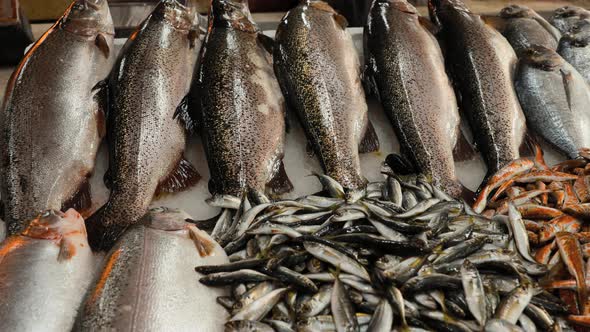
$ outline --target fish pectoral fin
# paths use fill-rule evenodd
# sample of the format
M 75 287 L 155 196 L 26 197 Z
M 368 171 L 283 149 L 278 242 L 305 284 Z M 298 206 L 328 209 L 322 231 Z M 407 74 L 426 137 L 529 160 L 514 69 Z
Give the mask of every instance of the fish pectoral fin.
M 61 239 L 60 244 L 60 250 L 57 258 L 58 262 L 62 262 L 68 260 L 69 260 L 74 256 L 76 252 L 76 248 L 73 242 L 66 237 L 65 237 Z
M 574 92 L 573 89 L 574 79 L 572 73 L 569 71 L 563 69 L 563 67 L 560 71 L 566 95 L 568 106 L 568 107 L 572 112 L 573 110 L 573 96 Z
M 481 18 L 485 24 L 496 30 L 502 33 L 505 29 L 507 24 L 507 20 L 499 16 L 491 15 L 481 15 Z
M 379 140 L 373 125 L 371 121 L 369 120 L 363 137 L 359 145 L 359 153 L 375 152 L 379 150 Z
M 423 27 L 431 33 L 431 34 L 436 35 L 437 35 L 440 30 L 440 27 L 436 25 L 430 20 L 427 18 L 422 16 L 418 16 L 418 20 L 421 26 Z
M 98 114 L 96 114 L 97 118 L 97 129 L 101 138 L 106 135 L 106 116 L 108 115 L 109 107 L 109 91 L 108 80 L 106 79 L 98 82 L 92 89 L 93 99 L 97 106 L 97 110 Z
M 258 41 L 261 45 L 268 53 L 272 55 L 274 53 L 274 49 L 275 43 L 274 39 L 268 36 L 261 33 L 257 33 L 257 39 Z
M 289 178 L 285 170 L 283 159 L 279 161 L 279 166 L 277 171 L 273 177 L 266 185 L 272 195 L 280 195 L 289 192 L 294 188 L 292 183 Z
M 470 160 L 477 156 L 477 152 L 474 146 L 469 141 L 465 136 L 462 130 L 459 130 L 457 141 L 453 150 L 453 156 L 455 161 L 465 161 Z
M 156 196 L 163 193 L 173 193 L 182 191 L 194 185 L 199 181 L 201 177 L 193 165 L 182 156 L 179 160 L 176 166 L 169 176 L 160 182 L 156 191 Z
M 110 47 L 107 41 L 107 39 L 103 34 L 99 33 L 96 37 L 95 40 L 95 44 L 105 57 L 105 58 L 109 58 L 110 54 Z
M 189 234 L 191 239 L 195 245 L 201 257 L 210 256 L 214 252 L 215 248 L 215 242 L 211 239 L 208 236 L 205 232 L 200 230 L 195 226 L 188 226 Z
M 190 95 L 186 95 L 181 101 L 175 112 L 173 116 L 174 119 L 178 119 L 181 123 L 186 129 L 189 133 L 193 133 L 195 131 L 196 125 L 194 120 L 189 111 Z
M 90 185 L 88 179 L 85 179 L 79 186 L 73 195 L 67 200 L 62 204 L 61 210 L 64 211 L 72 208 L 78 211 L 83 215 L 92 205 Z

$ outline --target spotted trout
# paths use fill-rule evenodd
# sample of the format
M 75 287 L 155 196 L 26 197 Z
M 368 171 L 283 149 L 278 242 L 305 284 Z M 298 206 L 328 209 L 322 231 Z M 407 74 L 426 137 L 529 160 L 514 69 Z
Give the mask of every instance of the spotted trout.
M 432 178 L 436 184 L 455 197 L 460 196 L 464 189 L 457 179 L 454 166 L 453 151 L 460 138 L 460 118 L 455 94 L 445 71 L 443 55 L 437 41 L 427 28 L 422 25 L 420 17 L 414 7 L 405 0 L 377 0 L 373 4 L 365 31 L 366 76 L 377 93 L 382 104 L 394 127 L 402 148 L 402 153 L 418 167 L 421 172 Z
M 190 216 L 182 211 L 165 208 L 154 208 L 139 223 L 129 228 L 107 255 L 102 273 L 96 278 L 80 308 L 73 331 L 222 331 L 227 315 L 225 309 L 216 303 L 216 297 L 226 295 L 227 290 L 208 288 L 199 282 L 195 272 L 196 266 L 228 263 L 228 259 L 222 248 L 205 233 L 192 224 L 185 222 Z
M 350 35 L 346 30 L 347 21 L 324 1 L 306 0 L 288 12 L 279 25 L 276 35 L 277 45 L 274 52 L 275 68 L 283 92 L 291 109 L 296 112 L 306 132 L 307 138 L 321 162 L 326 174 L 341 184 L 346 190 L 357 191 L 365 187 L 366 181 L 361 172 L 359 153 L 378 150 L 378 139 L 368 118 L 367 105 L 360 77 L 360 63 Z
M 105 82 L 115 60 L 115 53 L 113 49 L 114 28 L 106 0 L 77 0 L 72 3 L 65 13 L 29 50 L 11 77 L 0 116 L 1 129 L 0 144 L 3 148 L 0 157 L 1 162 L 0 189 L 9 234 L 17 234 L 27 226 L 23 224 L 45 209 L 64 210 L 71 206 L 82 211 L 90 206 L 90 195 L 88 180 L 94 169 L 97 152 L 105 131 L 104 112 L 106 108 L 107 89 Z
M 209 187 L 210 192 L 215 195 L 241 196 L 244 192 L 252 190 L 263 193 L 279 195 L 292 190 L 292 185 L 287 176 L 283 164 L 285 129 L 285 103 L 272 67 L 272 39 L 263 35 L 253 20 L 246 0 L 213 0 L 210 13 L 208 34 L 205 39 L 193 88 L 193 106 L 204 144 L 211 176 Z
M 467 115 L 477 145 L 488 165 L 488 174 L 493 174 L 511 161 L 520 157 L 519 150 L 525 140 L 526 127 L 525 118 L 519 103 L 513 84 L 513 79 L 517 58 L 514 51 L 506 39 L 497 31 L 486 23 L 480 16 L 472 13 L 461 0 L 431 0 L 429 7 L 432 20 L 441 28 L 439 33 L 446 52 L 445 56 L 450 66 L 453 79 L 460 94 L 462 111 Z
M 0 248 L 0 274 L 2 278 L 0 285 L 0 295 L 3 302 L 0 306 L 0 325 L 3 331 L 70 331 L 72 327 L 80 304 L 96 270 L 96 261 L 87 242 L 84 221 L 78 212 L 70 208 L 66 213 L 49 210 L 32 220 L 21 234 L 9 237 Z
M 147 210 L 155 194 L 180 191 L 196 183 L 200 177 L 196 170 L 184 157 L 187 132 L 191 127 L 191 121 L 188 115 L 187 97 L 200 46 L 197 14 L 175 0 L 162 0 L 124 46 L 124 50 L 113 71 L 110 84 L 112 103 L 108 119 L 109 126 L 107 135 L 110 151 L 110 163 L 106 178 L 107 185 L 111 190 L 108 202 L 94 215 L 87 222 L 90 244 L 97 249 L 108 249 L 125 228 L 139 220 Z

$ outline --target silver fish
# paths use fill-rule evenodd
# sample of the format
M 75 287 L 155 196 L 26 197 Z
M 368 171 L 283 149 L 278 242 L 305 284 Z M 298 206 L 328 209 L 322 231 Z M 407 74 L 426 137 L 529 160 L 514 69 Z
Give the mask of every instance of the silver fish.
M 286 291 L 286 288 L 278 288 L 268 293 L 257 300 L 251 303 L 244 307 L 233 315 L 230 319 L 230 321 L 241 320 L 251 320 L 255 321 L 259 320 L 265 316 L 278 302 Z
M 441 27 L 440 35 L 447 60 L 451 65 L 452 76 L 461 95 L 462 106 L 468 118 L 478 146 L 483 155 L 488 167 L 488 174 L 493 174 L 511 161 L 520 157 L 519 149 L 524 143 L 526 128 L 525 118 L 519 103 L 513 84 L 513 79 L 517 56 L 507 40 L 497 31 L 485 23 L 480 16 L 471 12 L 461 0 L 432 0 L 430 8 L 432 20 Z
M 195 184 L 201 177 L 184 156 L 187 128 L 191 127 L 185 98 L 188 94 L 200 44 L 198 36 L 198 14 L 174 0 L 164 0 L 159 3 L 149 17 L 138 28 L 133 37 L 128 40 L 111 76 L 111 108 L 109 112 L 107 138 L 109 142 L 110 154 L 109 171 L 106 176 L 107 184 L 111 190 L 108 202 L 94 215 L 87 222 L 90 244 L 96 249 L 108 250 L 125 229 L 139 220 L 146 213 L 153 198 L 158 193 L 175 192 Z
M 105 134 L 105 119 L 107 88 L 105 81 L 115 60 L 114 41 L 114 28 L 107 0 L 76 0 L 68 8 L 65 13 L 29 50 L 13 74 L 9 82 L 0 115 L 1 131 L 0 144 L 3 148 L 0 154 L 1 164 L 0 188 L 4 209 L 4 219 L 7 223 L 9 235 L 17 234 L 27 227 L 25 223 L 45 209 L 64 210 L 72 206 L 82 212 L 91 206 L 88 180 L 94 169 L 98 149 Z
M 585 130 L 590 123 L 590 112 L 586 108 L 590 100 L 590 90 L 579 72 L 569 64 L 554 51 L 540 46 L 534 46 L 525 50 L 520 59 L 515 81 L 516 90 L 529 124 L 532 129 L 550 143 L 570 158 L 577 158 L 579 149 L 590 146 L 590 134 Z
M 565 34 L 560 40 L 557 52 L 582 75 L 586 83 L 590 84 L 590 18 L 589 19 L 577 22 L 571 29 L 569 33 Z
M 331 296 L 331 310 L 334 320 L 335 328 L 337 332 L 350 332 L 359 330 L 358 321 L 348 295 L 344 286 L 338 277 L 336 277 Z
M 566 6 L 556 9 L 551 17 L 550 16 L 549 22 L 559 30 L 562 34 L 566 34 L 570 31 L 571 27 L 581 20 L 590 20 L 590 11 L 580 7 L 569 5 L 571 6 Z
M 382 299 L 376 309 L 372 316 L 371 321 L 367 330 L 369 332 L 390 331 L 394 320 L 393 311 L 391 306 L 387 300 Z
M 275 68 L 283 92 L 291 108 L 296 111 L 306 131 L 307 136 L 322 164 L 327 175 L 334 179 L 345 188 L 356 191 L 365 187 L 367 182 L 361 173 L 359 151 L 366 152 L 378 150 L 378 141 L 373 128 L 368 119 L 368 109 L 363 88 L 360 79 L 360 63 L 350 35 L 346 30 L 346 20 L 324 1 L 306 0 L 288 12 L 279 25 L 276 35 L 277 45 L 274 52 Z
M 305 241 L 303 244 L 305 249 L 312 255 L 321 260 L 340 268 L 341 270 L 352 274 L 366 280 L 370 280 L 370 276 L 366 270 L 361 264 L 344 254 L 329 246 L 314 242 Z
M 515 243 L 519 253 L 528 261 L 532 263 L 536 263 L 536 260 L 531 256 L 530 252 L 530 248 L 528 234 L 523 221 L 520 213 L 513 204 L 509 204 L 508 210 L 509 214 L 509 224 L 512 230 L 512 234 L 514 238 Z
M 30 222 L 28 227 L 19 235 L 15 235 L 5 240 L 0 248 L 0 272 L 2 279 L 0 286 L 0 295 L 5 302 L 0 308 L 0 315 L 2 330 L 9 331 L 68 331 L 72 328 L 78 308 L 96 271 L 96 261 L 87 242 L 84 221 L 78 212 L 71 209 L 64 213 L 49 210 Z
M 499 319 L 492 319 L 490 320 L 489 320 L 484 329 L 485 332 L 525 332 L 523 329 L 516 325 L 505 320 Z
M 164 208 L 158 208 L 150 211 L 139 224 L 129 229 L 119 240 L 106 257 L 104 270 L 89 292 L 81 307 L 74 331 L 80 331 L 112 329 L 130 331 L 161 330 L 182 330 L 221 331 L 227 316 L 226 310 L 215 301 L 216 297 L 227 295 L 227 290 L 210 288 L 195 281 L 194 266 L 228 263 L 227 257 L 222 248 L 205 233 L 184 220 L 192 218 L 183 211 Z M 195 308 L 198 308 L 201 318 L 195 325 Z
M 409 2 L 401 0 L 378 0 L 373 3 L 365 30 L 366 74 L 372 87 L 376 92 L 398 136 L 403 154 L 422 172 L 433 179 L 434 183 L 453 196 L 459 197 L 464 189 L 456 177 L 453 155 L 453 150 L 458 144 L 461 137 L 459 112 L 456 97 L 446 72 L 442 53 L 437 41 L 426 26 L 422 25 L 418 12 Z
M 487 318 L 487 301 L 483 284 L 477 269 L 469 260 L 465 260 L 461 268 L 461 276 L 463 288 L 469 309 L 472 314 L 480 325 L 481 326 L 485 326 Z
M 533 286 L 529 283 L 523 283 L 504 297 L 498 306 L 495 313 L 494 318 L 505 320 L 511 324 L 515 324 L 525 308 L 529 303 L 533 295 Z
M 518 56 L 526 49 L 534 45 L 540 45 L 556 51 L 561 36 L 560 32 L 536 12 L 528 7 L 521 5 L 510 5 L 500 10 L 500 17 L 506 20 L 505 26 L 501 31 L 514 49 Z
M 281 194 L 291 190 L 292 186 L 285 172 L 283 162 L 285 130 L 285 102 L 273 70 L 272 55 L 273 40 L 263 35 L 253 21 L 246 0 L 212 0 L 209 18 L 209 26 L 199 61 L 199 65 L 191 92 L 191 107 L 196 114 L 211 174 L 209 189 L 213 195 L 226 194 L 237 196 L 248 190 L 255 190 L 262 193 Z

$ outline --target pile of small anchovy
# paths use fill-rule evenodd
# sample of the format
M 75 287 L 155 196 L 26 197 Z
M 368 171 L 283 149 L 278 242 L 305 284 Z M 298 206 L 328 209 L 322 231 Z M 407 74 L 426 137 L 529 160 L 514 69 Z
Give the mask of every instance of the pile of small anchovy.
M 544 162 L 542 153 L 539 149 L 534 160 L 525 158 L 514 161 L 493 176 L 482 190 L 474 206 L 474 210 L 495 218 L 505 215 L 520 213 L 523 218 L 523 226 L 526 230 L 521 240 L 515 237 L 518 251 L 525 257 L 528 250 L 527 241 L 533 249 L 532 254 L 526 259 L 546 265 L 551 272 L 539 282 L 547 290 L 555 291 L 568 306 L 570 315 L 567 319 L 574 324 L 590 327 L 590 304 L 586 282 L 587 278 L 590 274 L 590 265 L 584 261 L 590 257 L 590 228 L 583 221 L 590 218 L 590 150 L 579 151 L 581 158 L 560 163 L 550 168 Z
M 223 211 L 212 233 L 230 255 L 230 264 L 196 267 L 202 284 L 220 287 L 231 286 L 231 296 L 217 298 L 218 302 L 228 310 L 230 316 L 225 331 L 425 331 L 572 331 L 564 317 L 568 309 L 560 299 L 538 286 L 537 279 L 547 274 L 547 268 L 531 259 L 523 221 L 517 209 L 511 209 L 510 218 L 488 218 L 475 214 L 469 206 L 452 199 L 419 175 L 396 175 L 385 165 L 386 182 L 369 184 L 363 198 L 356 201 L 347 198 L 342 187 L 332 179 L 318 174 L 327 195 L 312 195 L 293 200 L 271 202 L 259 196 L 261 203 L 251 207 L 248 199 L 217 198 L 211 204 L 224 207 L 238 207 L 236 212 Z

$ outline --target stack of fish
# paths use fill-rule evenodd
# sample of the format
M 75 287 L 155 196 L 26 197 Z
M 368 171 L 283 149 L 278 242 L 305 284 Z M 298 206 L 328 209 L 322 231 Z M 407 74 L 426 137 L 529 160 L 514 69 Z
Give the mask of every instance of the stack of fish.
M 547 268 L 531 259 L 522 218 L 516 213 L 511 215 L 508 221 L 484 218 L 473 213 L 470 208 L 451 198 L 419 175 L 396 176 L 389 167 L 383 167 L 388 181 L 381 183 L 369 183 L 367 198 L 347 204 L 341 184 L 325 176 L 318 176 L 330 196 L 312 195 L 295 200 L 263 204 L 246 209 L 247 201 L 242 204 L 231 224 L 225 248 L 232 263 L 221 265 L 196 267 L 201 283 L 212 286 L 231 286 L 231 295 L 217 299 L 231 314 L 226 331 L 243 331 L 254 329 L 261 331 L 355 331 L 418 330 L 487 331 L 540 331 L 568 329 L 567 324 L 560 317 L 568 310 L 560 300 L 537 285 L 534 278 L 547 273 Z
M 523 232 L 518 233 L 514 232 L 517 249 L 528 251 L 529 242 L 534 249 L 529 259 L 548 266 L 551 271 L 542 281 L 543 288 L 552 289 L 560 289 L 560 295 L 568 302 L 572 321 L 590 327 L 590 310 L 587 306 L 588 296 L 587 292 L 585 259 L 590 257 L 588 229 L 584 223 L 590 216 L 590 168 L 588 151 L 584 150 L 580 152 L 584 158 L 566 161 L 549 168 L 545 163 L 540 152 L 534 160 L 524 159 L 515 161 L 493 176 L 482 189 L 474 208 L 477 213 L 483 211 L 484 215 L 511 219 L 516 215 L 524 218 L 519 226 Z M 577 297 L 571 297 L 570 291 L 576 291 Z M 516 234 L 521 234 L 520 245 Z M 572 283 L 571 278 L 576 278 Z

